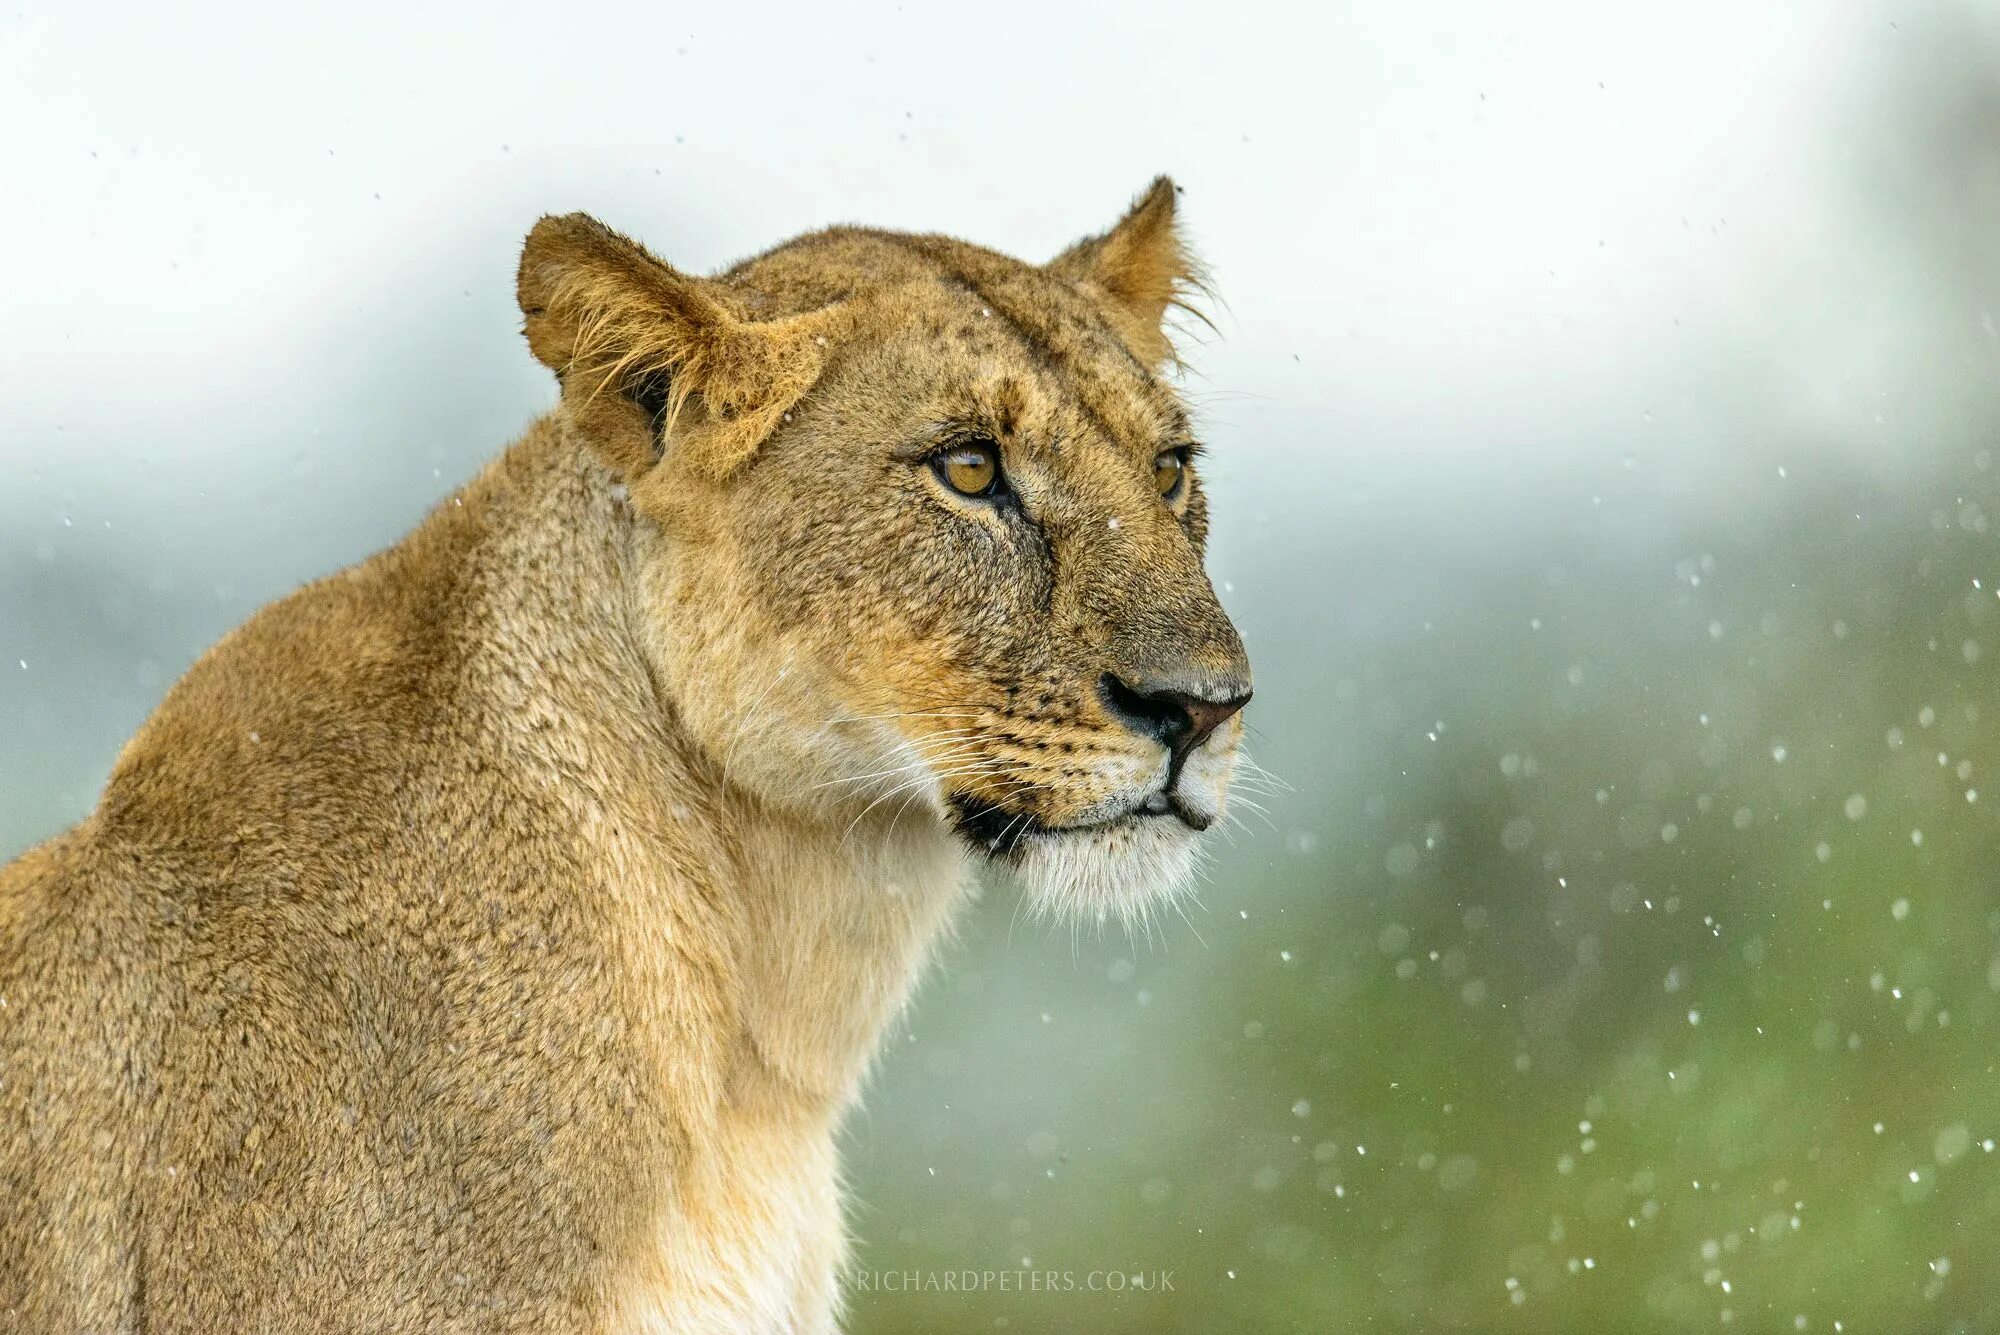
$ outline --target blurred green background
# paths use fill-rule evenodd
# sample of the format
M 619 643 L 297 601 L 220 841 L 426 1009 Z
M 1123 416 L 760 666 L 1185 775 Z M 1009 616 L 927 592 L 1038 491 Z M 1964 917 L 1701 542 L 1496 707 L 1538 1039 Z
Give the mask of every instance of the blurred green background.
M 897 1028 L 845 1143 L 856 1206 L 855 1331 L 1986 1331 L 2000 1329 L 2000 839 L 2000 698 L 2000 328 L 2000 17 L 1981 4 L 1509 8 L 1469 4 L 1158 9 L 1140 26 L 1088 7 L 1020 6 L 1008 25 L 914 10 L 604 11 L 557 25 L 537 10 L 279 17 L 216 6 L 169 20 L 133 12 L 130 51 L 98 52 L 91 20 L 33 4 L 13 14 L 0 105 L 17 129 L 0 158 L 22 192 L 4 224 L 19 273 L 0 351 L 0 856 L 83 815 L 118 746 L 195 654 L 262 602 L 391 540 L 551 399 L 513 332 L 512 249 L 536 212 L 589 206 L 696 269 L 833 218 L 951 231 L 1034 256 L 1105 223 L 1154 170 L 1174 169 L 1223 298 L 1220 341 L 1191 349 L 1217 519 L 1213 569 L 1257 662 L 1250 752 L 1276 779 L 1249 787 L 1196 908 L 1144 938 L 1033 919 L 995 885 Z M 1059 1272 L 1057 1292 L 960 1286 L 965 1272 Z

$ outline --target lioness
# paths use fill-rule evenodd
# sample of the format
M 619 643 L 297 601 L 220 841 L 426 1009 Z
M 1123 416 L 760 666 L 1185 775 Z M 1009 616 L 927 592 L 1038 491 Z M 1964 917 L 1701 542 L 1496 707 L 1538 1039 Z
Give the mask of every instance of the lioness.
M 0 1321 L 31 1332 L 789 1332 L 833 1329 L 844 1245 L 834 1136 L 878 1041 L 982 862 L 1008 865 L 1043 899 L 1087 915 L 1126 912 L 1185 883 L 1200 832 L 1220 815 L 1251 684 L 1242 646 L 1202 570 L 1206 517 L 1188 414 L 1159 373 L 1172 355 L 1161 321 L 1192 279 L 1164 178 L 1112 229 L 1037 267 L 946 237 L 839 228 L 802 236 L 708 280 L 684 275 L 585 215 L 543 218 L 527 237 L 517 283 L 527 342 L 561 382 L 560 404 L 398 546 L 268 607 L 201 658 L 122 753 L 94 815 L 0 871 Z

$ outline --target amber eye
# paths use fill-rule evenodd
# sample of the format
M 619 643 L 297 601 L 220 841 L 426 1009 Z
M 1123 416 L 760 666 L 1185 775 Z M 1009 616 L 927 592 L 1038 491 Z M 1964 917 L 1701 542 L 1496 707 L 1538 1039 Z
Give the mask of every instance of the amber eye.
M 1181 488 L 1186 468 L 1186 460 L 1180 450 L 1166 450 L 1157 455 L 1153 464 L 1153 474 L 1157 492 L 1162 497 L 1170 500 L 1176 497 Z
M 954 491 L 970 497 L 992 497 L 1000 489 L 1001 479 L 998 448 L 990 442 L 970 442 L 954 446 L 935 456 L 932 461 L 933 470 L 942 481 Z

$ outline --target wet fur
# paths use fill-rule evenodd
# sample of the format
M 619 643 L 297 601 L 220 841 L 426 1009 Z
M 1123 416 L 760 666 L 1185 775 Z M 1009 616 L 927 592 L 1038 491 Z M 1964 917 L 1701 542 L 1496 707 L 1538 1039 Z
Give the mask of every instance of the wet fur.
M 1163 181 L 1114 229 L 1039 267 L 948 239 L 841 229 L 807 235 L 711 280 L 683 276 L 590 219 L 544 219 L 526 244 L 519 285 L 529 344 L 563 383 L 561 405 L 393 549 L 269 606 L 203 656 L 125 749 L 93 815 L 0 871 L 0 1331 L 769 1332 L 831 1330 L 844 1245 L 833 1136 L 876 1047 L 982 862 L 994 857 L 953 820 L 954 802 L 992 803 L 1043 829 L 1004 857 L 1049 900 L 1086 914 L 1128 910 L 1185 878 L 1195 843 L 1172 821 L 1058 832 L 1160 777 L 1159 749 L 1108 719 L 1093 687 L 1103 672 L 1165 663 L 1247 684 L 1241 649 L 1200 568 L 1207 513 L 1196 482 L 1176 509 L 1149 490 L 1146 461 L 1189 429 L 1158 369 L 1169 355 L 1160 320 L 1192 278 Z M 940 491 L 916 452 L 938 433 L 975 428 L 999 440 L 1024 489 L 1020 516 L 973 513 Z M 1203 749 L 1191 799 L 1220 808 L 1238 724 Z

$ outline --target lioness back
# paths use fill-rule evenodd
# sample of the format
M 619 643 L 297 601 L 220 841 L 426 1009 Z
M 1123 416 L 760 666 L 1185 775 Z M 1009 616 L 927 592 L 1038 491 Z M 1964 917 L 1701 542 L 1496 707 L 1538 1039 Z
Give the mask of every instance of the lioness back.
M 406 548 L 292 595 L 233 633 L 187 675 L 121 757 L 94 818 L 0 870 L 0 1325 L 22 1331 L 125 1331 L 142 1311 L 146 1330 L 583 1329 L 603 1300 L 603 1264 L 622 1221 L 609 1182 L 657 1177 L 664 1134 L 643 1112 L 604 897 L 542 894 L 546 884 L 587 885 L 592 874 L 569 844 L 574 817 L 502 752 L 505 682 L 468 682 L 460 619 L 476 596 L 456 583 L 488 537 L 458 508 Z

